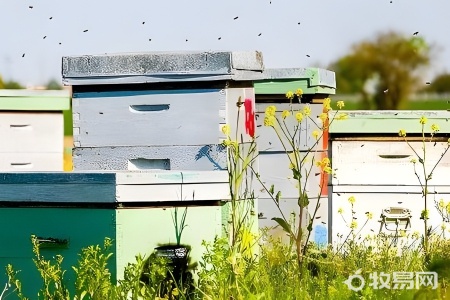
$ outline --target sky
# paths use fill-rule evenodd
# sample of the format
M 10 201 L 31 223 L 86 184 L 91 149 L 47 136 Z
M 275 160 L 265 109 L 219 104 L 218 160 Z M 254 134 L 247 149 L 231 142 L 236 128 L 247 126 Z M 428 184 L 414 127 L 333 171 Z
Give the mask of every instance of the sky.
M 330 63 L 347 54 L 353 45 L 363 40 L 372 39 L 379 33 L 393 30 L 409 36 L 416 32 L 434 47 L 432 58 L 433 63 L 423 80 L 429 80 L 434 75 L 450 71 L 450 0 L 230 0 L 226 1 L 208 0 L 129 0 L 125 1 L 101 0 L 0 0 L 0 74 L 4 80 L 15 80 L 26 86 L 43 85 L 53 78 L 61 83 L 61 61 L 63 56 L 111 53 L 166 51 L 257 50 L 263 53 L 265 68 L 306 67 L 327 67 Z

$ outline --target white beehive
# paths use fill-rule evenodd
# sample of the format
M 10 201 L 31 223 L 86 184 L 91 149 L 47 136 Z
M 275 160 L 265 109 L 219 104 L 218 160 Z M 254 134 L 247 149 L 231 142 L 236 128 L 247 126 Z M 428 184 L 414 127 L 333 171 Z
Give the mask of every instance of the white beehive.
M 23 90 L 0 90 L 0 134 L 3 138 L 0 148 L 0 171 L 63 171 L 64 129 L 64 123 L 62 111 L 70 109 L 70 93 L 67 91 L 45 91 Z

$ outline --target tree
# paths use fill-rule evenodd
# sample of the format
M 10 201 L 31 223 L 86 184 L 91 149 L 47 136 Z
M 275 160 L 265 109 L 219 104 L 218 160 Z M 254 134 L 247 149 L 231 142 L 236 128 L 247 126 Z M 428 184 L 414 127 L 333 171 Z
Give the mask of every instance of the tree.
M 3 81 L 2 77 L 0 75 L 0 89 L 20 89 L 25 88 L 17 82 L 12 80 L 8 81 Z
M 399 109 L 404 102 L 415 88 L 420 78 L 420 71 L 430 63 L 430 55 L 431 47 L 420 37 L 415 36 L 411 37 L 407 37 L 395 32 L 380 33 L 375 39 L 371 40 L 363 41 L 353 46 L 351 53 L 339 59 L 330 66 L 330 69 L 335 71 L 338 91 L 348 93 L 361 93 L 363 104 L 365 109 Z M 367 89 L 369 84 L 373 84 L 374 90 L 372 95 Z
M 48 90 L 62 90 L 63 88 L 61 84 L 57 81 L 54 79 L 51 80 L 47 83 L 46 88 Z
M 11 80 L 10 81 L 4 82 L 4 89 L 23 89 L 24 87 L 19 83 L 15 81 Z
M 450 93 L 450 74 L 446 73 L 436 76 L 436 77 L 425 90 L 426 92 L 435 93 L 441 94 Z

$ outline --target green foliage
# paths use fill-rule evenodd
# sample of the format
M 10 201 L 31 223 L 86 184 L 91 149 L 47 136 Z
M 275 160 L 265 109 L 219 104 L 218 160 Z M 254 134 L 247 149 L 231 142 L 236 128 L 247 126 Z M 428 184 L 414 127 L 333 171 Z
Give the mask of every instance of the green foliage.
M 425 90 L 426 92 L 433 93 L 441 94 L 450 93 L 450 74 L 448 73 L 444 73 L 435 77 L 430 83 Z
M 38 299 L 70 299 L 69 292 L 65 285 L 64 279 L 64 275 L 66 271 L 62 269 L 63 256 L 57 255 L 52 259 L 45 259 L 40 253 L 40 243 L 37 237 L 35 235 L 31 236 L 31 240 L 33 248 L 34 258 L 33 260 L 41 276 L 43 283 L 42 287 L 38 293 Z
M 417 36 L 411 37 L 407 37 L 395 32 L 386 32 L 378 35 L 372 40 L 367 40 L 354 45 L 351 53 L 333 63 L 330 67 L 336 74 L 337 81 L 340 86 L 340 92 L 353 93 L 360 93 L 363 101 L 364 109 L 398 109 L 418 85 L 422 69 L 428 65 L 430 61 L 430 53 L 431 49 L 423 39 Z M 369 82 L 373 83 L 375 88 L 373 96 L 366 89 Z
M 51 79 L 46 85 L 46 89 L 49 90 L 62 90 L 63 88 L 61 84 L 57 81 L 55 79 Z
M 109 252 L 112 245 L 113 245 L 111 239 L 105 238 L 103 247 L 98 246 L 100 245 L 90 246 L 82 249 L 78 263 L 78 266 L 72 267 L 76 274 L 76 280 L 75 284 L 76 288 L 76 295 L 74 299 L 80 300 L 87 299 L 98 300 L 105 299 L 109 299 L 111 295 L 111 274 L 108 268 L 108 260 L 112 257 L 112 253 Z

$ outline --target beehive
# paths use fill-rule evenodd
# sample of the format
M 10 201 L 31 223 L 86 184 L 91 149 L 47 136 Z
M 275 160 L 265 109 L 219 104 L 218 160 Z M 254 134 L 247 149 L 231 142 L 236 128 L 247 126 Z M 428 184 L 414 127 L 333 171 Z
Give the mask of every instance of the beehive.
M 87 55 L 63 57 L 63 82 L 73 87 L 74 151 L 74 170 L 122 170 L 131 169 L 200 170 L 220 170 L 226 167 L 225 151 L 220 144 L 225 137 L 219 128 L 228 122 L 233 129 L 237 123 L 238 108 L 236 104 L 240 101 L 243 105 L 239 108 L 240 114 L 240 131 L 252 135 L 254 131 L 254 92 L 252 80 L 260 78 L 263 70 L 262 55 L 258 52 L 197 52 Z
M 64 132 L 64 123 L 62 111 L 70 109 L 70 93 L 66 91 L 13 90 L 0 90 L 0 134 L 3 140 L 0 146 L 0 171 L 12 172 L 33 171 L 63 171 Z

